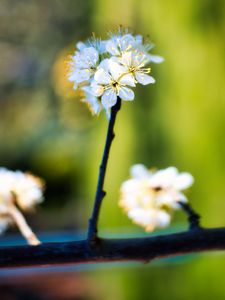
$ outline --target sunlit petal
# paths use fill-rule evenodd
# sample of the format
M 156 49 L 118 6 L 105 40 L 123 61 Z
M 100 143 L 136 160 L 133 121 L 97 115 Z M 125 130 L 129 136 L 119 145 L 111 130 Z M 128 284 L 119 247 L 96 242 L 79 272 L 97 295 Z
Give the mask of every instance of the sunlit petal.
M 103 94 L 101 99 L 102 101 L 102 105 L 103 105 L 105 109 L 107 109 L 115 105 L 117 101 L 117 97 L 116 92 L 112 89 L 108 89 L 110 90 L 106 90 Z
M 134 92 L 130 89 L 125 87 L 121 87 L 119 90 L 119 96 L 122 100 L 131 101 L 134 99 Z
M 156 55 L 149 54 L 150 60 L 150 61 L 158 64 L 163 62 L 164 60 L 164 58 L 160 56 Z
M 109 62 L 109 70 L 111 74 L 113 79 L 116 80 L 123 74 L 124 74 L 128 71 L 125 70 L 127 69 L 123 67 L 117 63 L 111 60 Z
M 141 84 L 144 85 L 151 84 L 155 83 L 155 79 L 153 77 L 146 74 L 142 72 L 136 72 L 135 75 L 136 80 Z
M 94 80 L 99 84 L 105 84 L 105 85 L 110 83 L 111 79 L 111 77 L 108 72 L 107 72 L 102 68 L 101 68 L 97 70 L 94 76 Z
M 120 83 L 126 85 L 134 87 L 136 86 L 134 76 L 131 74 L 126 74 L 122 76 L 121 75 Z

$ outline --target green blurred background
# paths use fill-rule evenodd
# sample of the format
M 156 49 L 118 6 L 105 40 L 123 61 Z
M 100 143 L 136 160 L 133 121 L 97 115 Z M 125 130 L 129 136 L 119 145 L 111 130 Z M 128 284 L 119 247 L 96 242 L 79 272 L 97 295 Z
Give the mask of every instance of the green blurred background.
M 112 147 L 106 180 L 107 195 L 101 211 L 100 230 L 102 236 L 122 236 L 143 235 L 142 230 L 132 224 L 118 207 L 119 186 L 128 177 L 130 164 L 143 163 L 150 167 L 163 168 L 174 164 L 181 171 L 188 171 L 195 176 L 195 184 L 188 195 L 192 204 L 202 216 L 203 225 L 209 227 L 223 226 L 225 222 L 225 142 L 224 138 L 225 126 L 225 2 L 221 0 L 141 0 L 84 0 L 38 0 L 0 0 L 0 9 L 0 165 L 12 169 L 28 170 L 46 180 L 46 199 L 35 215 L 27 216 L 36 233 L 63 230 L 87 230 L 87 221 L 92 209 L 99 164 L 103 150 L 107 124 L 105 114 L 93 118 L 85 105 L 77 100 L 69 83 L 65 81 L 65 68 L 67 55 L 71 54 L 77 41 L 87 39 L 93 31 L 104 39 L 107 31 L 114 29 L 119 25 L 129 26 L 136 33 L 148 35 L 156 45 L 153 52 L 166 58 L 164 64 L 152 66 L 152 74 L 157 80 L 155 85 L 137 88 L 135 102 L 123 103 L 116 125 L 116 138 Z M 68 288 L 54 296 L 50 293 L 38 299 L 127 299 L 131 300 L 160 299 L 225 299 L 225 287 L 223 281 L 225 262 L 224 254 L 214 254 L 187 257 L 149 265 L 131 264 L 90 268 L 84 270 L 59 273 L 55 271 L 45 278 L 51 288 L 55 283 L 72 281 Z M 26 273 L 23 281 L 11 273 L 8 278 L 5 274 L 0 290 L 4 290 L 3 285 L 13 290 L 12 285 L 18 283 L 15 291 L 27 280 Z M 174 232 L 187 227 L 182 212 L 176 212 L 170 231 Z M 30 287 L 43 280 L 44 274 L 34 272 Z M 21 298 L 16 291 L 14 299 L 35 299 L 27 297 Z M 70 289 L 75 292 L 67 296 Z

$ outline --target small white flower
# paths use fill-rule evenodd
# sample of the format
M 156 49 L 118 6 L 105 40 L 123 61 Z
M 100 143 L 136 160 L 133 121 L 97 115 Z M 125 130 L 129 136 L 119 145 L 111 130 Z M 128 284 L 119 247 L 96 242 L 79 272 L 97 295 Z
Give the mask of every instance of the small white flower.
M 0 168 L 0 215 L 2 211 L 3 213 L 3 208 L 7 209 L 8 204 L 13 198 L 17 205 L 23 210 L 29 210 L 33 208 L 37 204 L 43 201 L 43 189 L 44 185 L 41 179 L 32 175 L 28 173 L 24 173 L 20 171 L 10 171 L 4 168 Z
M 24 237 L 25 237 L 29 244 L 34 245 L 40 244 L 40 242 L 31 229 L 28 225 L 20 210 L 30 210 L 37 204 L 43 201 L 43 183 L 41 179 L 30 174 L 17 171 L 13 172 L 8 170 L 4 168 L 0 168 L 0 233 L 4 232 L 11 223 L 16 224 Z
M 149 61 L 148 57 L 142 52 L 124 52 L 119 60 L 120 64 L 125 67 L 128 73 L 132 74 L 132 75 L 139 84 L 145 85 L 153 83 L 155 83 L 155 79 L 151 76 L 147 75 L 147 73 L 150 73 L 151 68 L 144 68 L 144 67 Z
M 134 99 L 134 92 L 130 89 L 126 87 L 126 85 L 134 87 L 135 86 L 135 82 L 131 74 L 127 72 L 125 68 L 113 61 L 109 61 L 108 66 L 108 73 L 105 69 L 101 68 L 95 73 L 94 81 L 95 81 L 92 85 L 92 90 L 94 95 L 101 98 L 102 104 L 106 109 L 116 105 L 118 95 L 122 100 L 130 101 Z
M 106 49 L 111 55 L 115 56 L 119 56 L 124 52 L 130 51 L 135 49 L 136 44 L 137 44 L 134 37 L 130 34 L 126 34 L 121 36 L 120 35 L 116 36 L 112 36 L 111 39 L 106 42 Z
M 84 48 L 80 46 L 82 50 L 81 51 L 77 51 L 73 57 L 72 56 L 72 61 L 70 62 L 70 66 L 71 66 L 69 75 L 68 79 L 73 82 L 75 83 L 74 88 L 76 89 L 80 83 L 85 82 L 87 82 L 94 74 L 97 68 L 99 60 L 99 54 L 97 50 L 93 47 Z
M 181 192 L 185 189 L 191 186 L 193 182 L 193 177 L 188 173 L 179 173 L 175 167 L 170 167 L 166 169 L 153 172 L 148 170 L 144 165 L 138 164 L 140 165 L 134 165 L 131 169 L 131 178 L 123 183 L 121 187 L 121 198 L 119 202 L 120 206 L 127 212 L 129 218 L 133 220 L 134 223 L 144 227 L 146 231 L 151 231 L 158 227 L 165 227 L 170 223 L 171 217 L 170 213 L 174 209 L 180 208 L 179 202 L 187 202 L 187 197 Z
M 41 179 L 28 173 L 24 173 L 19 171 L 15 171 L 17 172 L 14 172 L 15 176 L 15 182 L 13 188 L 11 192 L 15 195 L 18 206 L 23 210 L 29 210 L 33 208 L 36 205 L 42 202 L 43 200 L 43 183 Z

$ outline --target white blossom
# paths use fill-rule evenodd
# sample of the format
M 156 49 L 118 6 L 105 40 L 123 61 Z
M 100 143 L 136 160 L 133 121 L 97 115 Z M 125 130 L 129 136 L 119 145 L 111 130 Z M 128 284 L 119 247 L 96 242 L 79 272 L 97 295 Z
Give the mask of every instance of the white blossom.
M 29 210 L 33 208 L 37 204 L 43 201 L 43 183 L 41 179 L 32 175 L 28 173 L 24 173 L 20 171 L 15 171 L 15 172 L 8 170 L 4 168 L 0 168 L 0 215 L 5 213 L 4 209 L 6 212 L 8 204 L 12 201 L 15 201 L 19 208 L 23 210 Z
M 149 62 L 149 59 L 144 52 L 124 52 L 119 60 L 122 66 L 124 66 L 127 72 L 131 74 L 133 76 L 137 83 L 139 83 L 143 85 L 146 85 L 151 83 L 155 83 L 155 79 L 151 76 L 147 75 L 150 71 L 152 69 L 143 67 Z
M 93 114 L 98 114 L 104 108 L 108 117 L 110 116 L 110 108 L 115 105 L 119 96 L 122 100 L 129 101 L 134 100 L 134 93 L 129 87 L 135 87 L 136 83 L 144 85 L 150 84 L 156 82 L 153 77 L 148 75 L 151 70 L 149 66 L 145 67 L 152 62 L 159 63 L 163 61 L 162 57 L 149 53 L 153 46 L 152 43 L 145 42 L 141 35 L 133 35 L 126 30 L 120 30 L 115 34 L 111 34 L 108 40 L 103 41 L 94 37 L 86 42 L 78 42 L 76 46 L 77 49 L 71 59 L 69 66 L 68 78 L 73 84 L 75 90 L 79 89 L 83 91 L 84 96 L 81 101 L 87 103 Z
M 105 108 L 109 108 L 115 105 L 117 101 L 118 95 L 122 100 L 130 101 L 134 99 L 134 93 L 131 89 L 126 87 L 126 85 L 130 86 L 135 87 L 135 82 L 132 76 L 129 72 L 126 72 L 125 68 L 121 66 L 115 62 L 109 60 L 108 72 L 101 67 L 95 74 L 94 81 L 92 87 L 93 94 L 98 97 L 101 96 L 101 100 L 102 104 Z
M 130 34 L 127 34 L 123 35 L 116 35 L 111 37 L 106 43 L 106 50 L 113 56 L 119 56 L 124 52 L 136 50 L 136 48 L 139 44 L 139 40 L 138 43 L 135 38 L 135 37 Z
M 4 232 L 10 224 L 16 224 L 24 236 L 27 240 L 30 245 L 36 245 L 40 243 L 40 242 L 30 228 L 26 222 L 20 210 L 20 209 L 25 211 L 33 209 L 35 205 L 43 201 L 43 189 L 44 185 L 41 179 L 30 174 L 19 171 L 14 172 L 6 169 L 7 168 L 0 168 L 0 233 Z
M 70 62 L 71 68 L 68 79 L 73 82 L 74 82 L 74 89 L 76 89 L 79 83 L 85 82 L 89 80 L 96 70 L 99 59 L 99 54 L 98 52 L 95 48 L 91 47 L 87 47 L 89 48 L 83 47 L 81 51 L 77 51 L 73 57 L 72 56 L 72 61 Z
M 42 202 L 43 200 L 43 183 L 41 179 L 31 174 L 18 171 L 17 170 L 14 174 L 15 176 L 15 180 L 13 188 L 11 191 L 15 196 L 18 206 L 23 210 L 29 210 L 33 208 L 36 205 Z
M 129 218 L 135 223 L 145 228 L 146 231 L 151 231 L 158 227 L 164 227 L 169 225 L 171 218 L 171 214 L 172 210 L 180 208 L 179 202 L 187 202 L 187 198 L 182 191 L 192 185 L 193 181 L 193 177 L 188 173 L 179 173 L 175 167 L 170 167 L 163 170 L 155 171 L 148 170 L 144 165 L 138 164 L 140 165 L 134 165 L 131 169 L 131 178 L 123 183 L 121 187 L 121 198 L 119 202 L 120 206 L 127 212 Z

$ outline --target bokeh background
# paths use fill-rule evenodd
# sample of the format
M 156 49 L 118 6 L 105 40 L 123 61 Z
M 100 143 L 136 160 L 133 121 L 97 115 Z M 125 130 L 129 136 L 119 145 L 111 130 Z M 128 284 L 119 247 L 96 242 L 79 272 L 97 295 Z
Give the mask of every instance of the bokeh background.
M 111 152 L 106 182 L 107 195 L 102 208 L 100 222 L 100 232 L 102 236 L 136 236 L 144 235 L 143 231 L 131 223 L 118 207 L 119 186 L 128 177 L 130 164 L 143 163 L 150 167 L 163 168 L 174 164 L 181 171 L 188 171 L 194 175 L 195 183 L 188 196 L 195 209 L 201 213 L 203 225 L 209 227 L 223 226 L 225 222 L 225 88 L 225 4 L 223 0 L 141 0 L 84 0 L 38 0 L 0 0 L 0 165 L 12 169 L 29 170 L 46 181 L 46 199 L 34 215 L 27 216 L 29 222 L 37 233 L 47 241 L 69 240 L 78 234 L 82 236 L 87 231 L 87 221 L 92 208 L 100 159 L 104 144 L 107 122 L 105 114 L 93 118 L 85 105 L 79 102 L 65 78 L 67 56 L 73 53 L 76 42 L 88 38 L 93 31 L 104 39 L 107 31 L 114 29 L 120 24 L 131 27 L 135 33 L 148 34 L 156 45 L 153 52 L 166 58 L 164 64 L 152 66 L 152 73 L 158 82 L 154 85 L 137 88 L 135 102 L 123 104 L 116 125 L 116 135 Z M 223 252 L 190 256 L 146 265 L 138 264 L 119 264 L 60 269 L 1 272 L 1 299 L 105 299 L 109 300 L 182 299 L 225 299 L 224 275 L 225 259 Z M 182 212 L 177 212 L 169 231 L 174 232 L 186 228 L 187 224 Z M 5 236 L 13 236 L 10 243 L 23 243 L 22 238 L 14 237 L 17 229 L 11 229 Z M 7 243 L 6 238 L 1 238 L 0 243 Z

